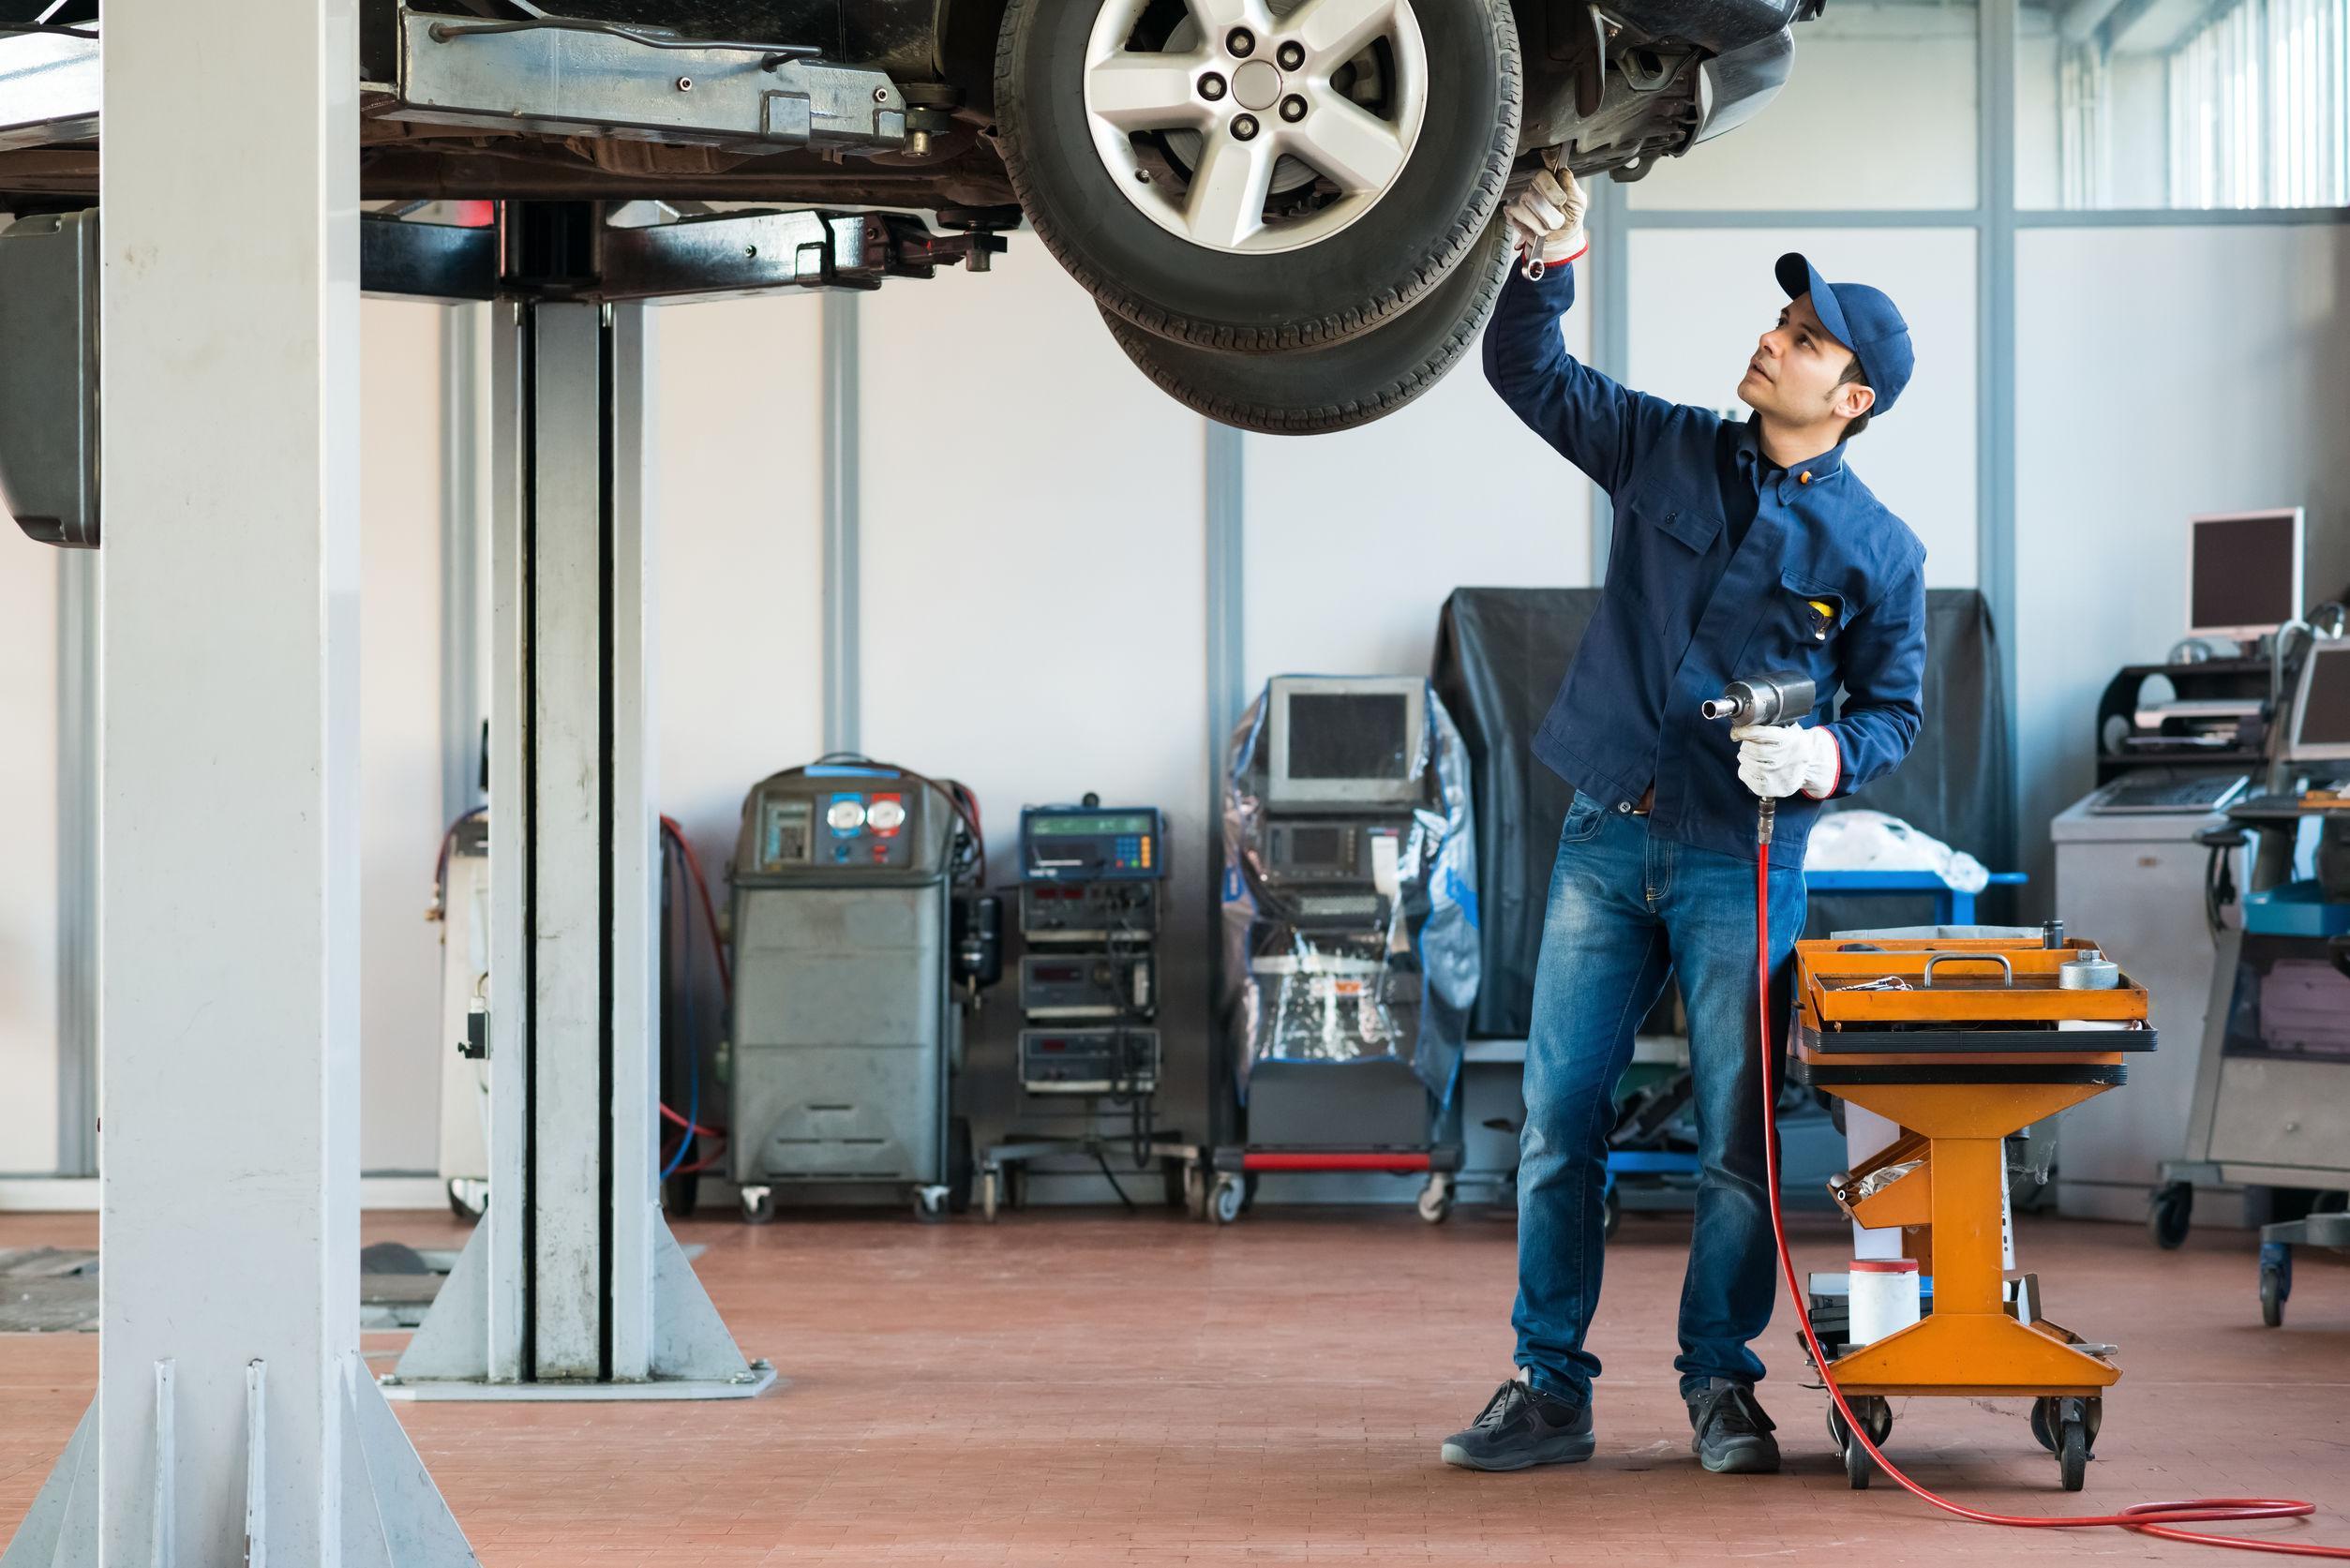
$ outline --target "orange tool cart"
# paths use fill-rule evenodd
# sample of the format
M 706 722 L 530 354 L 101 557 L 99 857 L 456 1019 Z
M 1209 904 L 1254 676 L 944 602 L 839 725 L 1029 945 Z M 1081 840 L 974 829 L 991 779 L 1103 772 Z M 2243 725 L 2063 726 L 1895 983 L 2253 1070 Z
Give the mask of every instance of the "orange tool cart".
M 1838 1205 L 1863 1228 L 1901 1228 L 1905 1251 L 1932 1283 L 1928 1307 L 1917 1322 L 1855 1348 L 1822 1335 L 1836 1380 L 1876 1441 L 1891 1431 L 1893 1396 L 2032 1397 L 2032 1434 L 2058 1457 L 2065 1489 L 2078 1490 L 2102 1414 L 2101 1395 L 2121 1376 L 2110 1351 L 2041 1317 L 2035 1278 L 2004 1269 L 2005 1138 L 2125 1082 L 2127 1055 L 2155 1048 L 2146 992 L 2088 944 L 2054 938 L 1817 940 L 1799 943 L 1791 1071 L 1797 1081 L 1889 1119 L 1901 1130 L 1893 1142 L 1830 1184 Z M 1832 1407 L 1830 1426 L 1854 1488 L 1865 1486 L 1874 1464 Z M 1815 1322 L 1835 1322 L 1815 1306 Z

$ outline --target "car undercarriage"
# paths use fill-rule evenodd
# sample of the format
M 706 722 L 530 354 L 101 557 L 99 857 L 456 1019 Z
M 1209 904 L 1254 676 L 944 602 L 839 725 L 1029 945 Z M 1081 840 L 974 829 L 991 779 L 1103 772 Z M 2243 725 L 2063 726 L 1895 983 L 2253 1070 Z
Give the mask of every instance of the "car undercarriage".
M 1792 68 L 1792 29 L 1820 0 L 359 0 L 359 152 L 362 198 L 374 203 L 657 202 L 688 216 L 711 204 L 896 210 L 984 235 L 1025 224 L 1100 303 L 1128 353 L 1163 387 L 1218 418 L 1268 431 L 1334 428 L 1393 411 L 1443 373 L 1490 306 L 1504 263 L 1498 208 L 1548 160 L 1577 174 L 1635 179 L 1752 115 Z M 0 209 L 22 217 L 82 210 L 98 200 L 98 0 L 0 0 L 0 80 L 49 112 L 0 127 Z M 1459 268 L 1473 264 L 1484 286 L 1452 288 L 1446 315 L 1416 309 Z M 222 108 L 199 130 L 234 156 L 235 111 Z M 1338 351 L 1356 336 L 1409 329 L 1376 356 Z M 1371 359 L 1395 373 L 1370 389 L 1346 385 Z M 1283 358 L 1278 366 L 1198 360 L 1191 352 Z

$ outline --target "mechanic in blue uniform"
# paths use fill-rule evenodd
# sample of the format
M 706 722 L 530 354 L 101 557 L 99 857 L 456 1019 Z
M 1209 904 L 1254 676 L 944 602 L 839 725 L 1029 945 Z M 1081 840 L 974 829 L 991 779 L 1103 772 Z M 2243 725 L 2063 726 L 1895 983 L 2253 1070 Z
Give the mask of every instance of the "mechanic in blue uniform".
M 1804 911 L 1804 846 L 1820 803 L 1890 772 L 1918 733 L 1925 648 L 1923 545 L 1847 465 L 1847 442 L 1893 406 L 1913 367 L 1909 332 L 1890 298 L 1869 286 L 1830 282 L 1801 254 L 1781 257 L 1775 275 L 1789 302 L 1760 339 L 1736 392 L 1753 413 L 1742 423 L 1629 390 L 1567 354 L 1559 320 L 1572 303 L 1585 199 L 1570 172 L 1548 170 L 1505 210 L 1530 264 L 1506 281 L 1483 343 L 1487 379 L 1519 418 L 1609 494 L 1614 517 L 1605 592 L 1534 748 L 1576 790 L 1560 832 L 1538 963 L 1524 1081 L 1516 1362 L 1520 1370 L 1441 1452 L 1446 1463 L 1483 1471 L 1587 1459 L 1593 1452 L 1592 1383 L 1601 1366 L 1585 1342 L 1601 1285 L 1604 1142 L 1637 1026 L 1675 974 L 1687 1008 L 1701 1170 L 1675 1360 L 1699 1459 L 1709 1471 L 1775 1471 L 1779 1451 L 1753 1387 L 1765 1370 L 1750 1345 L 1769 1322 L 1775 1295 L 1753 987 L 1757 797 L 1780 798 L 1770 892 L 1774 986 L 1784 999 Z M 1700 704 L 1736 679 L 1786 669 L 1810 674 L 1823 701 L 1807 724 L 1732 729 L 1700 716 Z

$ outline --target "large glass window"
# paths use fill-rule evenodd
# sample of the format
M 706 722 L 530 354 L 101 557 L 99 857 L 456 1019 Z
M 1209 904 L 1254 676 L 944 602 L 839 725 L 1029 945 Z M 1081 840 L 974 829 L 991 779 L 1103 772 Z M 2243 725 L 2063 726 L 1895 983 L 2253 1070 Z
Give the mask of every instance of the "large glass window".
M 1631 189 L 1630 204 L 1645 209 L 1785 210 L 1964 210 L 1978 202 L 1978 8 L 1970 0 L 1832 0 L 1821 16 L 1794 26 L 1795 52 L 1790 76 L 1775 97 L 1749 120 L 1682 157 L 1663 159 Z
M 2024 6 L 2018 46 L 2018 194 L 2020 206 L 2066 208 L 2282 208 L 2350 205 L 2350 0 L 2058 0 Z

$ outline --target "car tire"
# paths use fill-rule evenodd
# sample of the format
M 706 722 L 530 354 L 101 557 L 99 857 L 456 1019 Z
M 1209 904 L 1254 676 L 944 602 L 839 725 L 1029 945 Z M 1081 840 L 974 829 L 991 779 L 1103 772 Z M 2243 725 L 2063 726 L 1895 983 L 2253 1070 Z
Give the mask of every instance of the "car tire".
M 1263 111 L 1263 153 L 1278 190 L 1303 177 L 1298 202 L 1322 207 L 1229 244 L 1196 243 L 1165 224 L 1192 224 L 1189 202 L 1147 199 L 1189 177 L 1170 139 L 1190 136 L 1201 170 L 1210 163 L 1209 136 L 1229 151 L 1241 145 L 1225 129 L 1245 108 L 1236 83 L 1218 106 L 1186 102 L 1181 112 L 1206 115 L 1207 130 L 1102 130 L 1114 148 L 1098 146 L 1088 95 L 1097 22 L 1113 34 L 1139 0 L 1010 0 L 1000 33 L 996 70 L 998 141 L 1010 180 L 1032 226 L 1061 264 L 1108 310 L 1143 333 L 1202 348 L 1251 353 L 1295 350 L 1359 336 L 1404 313 L 1467 257 L 1501 202 L 1519 141 L 1522 89 L 1517 28 L 1507 0 L 1404 0 L 1416 52 L 1402 66 L 1392 37 L 1357 59 L 1389 62 L 1384 72 L 1358 71 L 1393 134 L 1363 169 L 1387 168 L 1351 196 L 1298 156 L 1272 157 L 1324 127 L 1333 147 L 1339 128 L 1372 120 L 1311 63 L 1280 78 L 1281 94 L 1315 95 L 1295 130 L 1278 127 L 1283 109 Z M 1112 158 L 1131 155 L 1170 171 L 1154 182 L 1146 170 L 1113 172 Z M 1290 40 L 1278 34 L 1263 40 L 1258 58 L 1270 61 Z M 1207 71 L 1246 65 L 1224 54 L 1202 53 Z M 1210 3 L 1238 7 L 1260 0 L 1187 0 L 1194 18 Z M 1191 96 L 1203 77 L 1171 54 Z M 1236 223 L 1260 221 L 1264 203 Z
M 1402 408 L 1438 382 L 1476 343 L 1513 259 L 1505 224 L 1496 220 L 1470 254 L 1419 306 L 1373 332 L 1320 346 L 1280 353 L 1229 352 L 1167 341 L 1137 328 L 1103 307 L 1104 320 L 1130 359 L 1170 396 L 1214 420 L 1249 431 L 1297 435 L 1323 433 L 1362 426 Z

